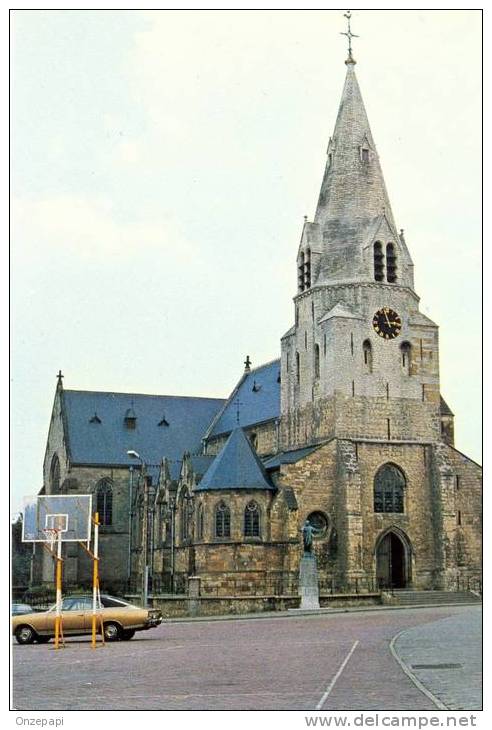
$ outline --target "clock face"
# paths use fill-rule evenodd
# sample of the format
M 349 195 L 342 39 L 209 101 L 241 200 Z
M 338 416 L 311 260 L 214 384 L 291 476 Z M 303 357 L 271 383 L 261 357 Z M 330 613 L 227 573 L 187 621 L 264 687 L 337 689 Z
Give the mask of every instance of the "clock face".
M 387 340 L 394 339 L 400 334 L 402 323 L 400 316 L 393 310 L 387 307 L 383 307 L 374 314 L 373 321 L 373 328 L 379 336 Z

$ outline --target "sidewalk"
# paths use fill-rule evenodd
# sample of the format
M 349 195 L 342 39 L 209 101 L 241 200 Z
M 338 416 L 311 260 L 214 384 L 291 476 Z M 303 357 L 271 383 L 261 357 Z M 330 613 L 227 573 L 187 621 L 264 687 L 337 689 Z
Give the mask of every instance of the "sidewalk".
M 469 606 L 477 607 L 481 610 L 481 603 L 478 607 L 476 602 L 468 604 L 464 603 L 456 604 L 445 603 L 441 604 L 389 605 L 353 606 L 345 608 L 341 607 L 333 608 L 323 608 L 314 610 L 291 609 L 283 611 L 267 611 L 255 613 L 211 615 L 207 616 L 203 615 L 195 616 L 172 617 L 164 618 L 162 623 L 202 622 L 221 621 L 255 620 L 279 618 L 317 617 L 338 614 L 365 612 L 398 611 L 410 611 L 422 609 L 436 609 L 441 608 L 446 609 L 459 607 L 460 608 Z
M 482 606 L 472 606 L 457 615 L 405 630 L 393 641 L 393 648 L 403 665 L 404 670 L 419 682 L 444 706 L 440 709 L 459 710 L 482 710 Z

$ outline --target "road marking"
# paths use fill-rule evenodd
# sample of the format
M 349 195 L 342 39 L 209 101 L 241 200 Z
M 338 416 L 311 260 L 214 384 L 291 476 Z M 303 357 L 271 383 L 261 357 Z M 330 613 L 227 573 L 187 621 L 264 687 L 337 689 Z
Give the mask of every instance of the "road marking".
M 346 657 L 335 675 L 328 686 L 325 692 L 316 706 L 315 710 L 321 710 L 325 702 L 343 671 L 359 643 L 359 640 L 356 640 L 353 645 L 350 651 Z
M 408 628 L 402 630 L 394 636 L 390 643 L 390 650 L 393 656 L 400 666 L 403 671 L 409 678 L 417 688 L 435 704 L 438 709 L 447 711 L 450 709 L 443 703 L 429 690 L 423 685 L 397 652 L 395 645 L 399 637 L 408 630 Z

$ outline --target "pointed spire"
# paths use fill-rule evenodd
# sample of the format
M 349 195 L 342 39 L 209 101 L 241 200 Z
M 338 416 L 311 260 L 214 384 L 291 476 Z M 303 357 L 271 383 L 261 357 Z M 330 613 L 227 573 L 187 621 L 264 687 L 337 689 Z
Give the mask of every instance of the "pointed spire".
M 57 389 L 63 390 L 63 384 L 62 380 L 64 376 L 62 373 L 61 369 L 60 369 L 57 375 Z
M 349 53 L 345 81 L 333 135 L 328 146 L 327 161 L 314 220 L 314 224 L 318 228 L 322 252 L 317 281 L 354 280 L 372 278 L 372 274 L 364 263 L 364 250 L 383 225 L 385 240 L 399 240 L 398 231 L 395 224 L 377 152 L 357 79 L 350 41 L 353 36 L 349 28 Z

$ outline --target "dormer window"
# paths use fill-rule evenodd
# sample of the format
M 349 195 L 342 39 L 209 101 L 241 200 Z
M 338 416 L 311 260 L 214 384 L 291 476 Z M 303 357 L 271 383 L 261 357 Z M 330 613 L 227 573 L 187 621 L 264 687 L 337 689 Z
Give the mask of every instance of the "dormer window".
M 332 153 L 329 153 L 328 156 L 328 167 L 331 168 L 333 161 L 333 157 Z
M 369 163 L 370 159 L 369 149 L 364 147 L 362 148 L 361 149 L 361 159 L 363 163 Z
M 130 430 L 134 430 L 136 428 L 136 424 L 137 418 L 133 408 L 129 408 L 125 413 L 124 422 L 126 428 Z
M 261 388 L 261 386 L 257 384 L 255 380 L 254 380 L 252 388 L 253 393 L 254 392 L 258 392 Z
M 158 425 L 159 426 L 169 426 L 169 422 L 166 419 L 164 414 L 162 418 L 159 422 Z
M 94 412 L 94 414 L 89 420 L 90 423 L 94 423 L 99 424 L 101 423 L 101 419 L 98 417 L 97 412 Z

